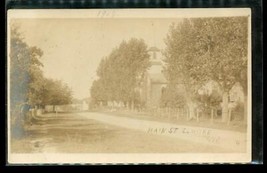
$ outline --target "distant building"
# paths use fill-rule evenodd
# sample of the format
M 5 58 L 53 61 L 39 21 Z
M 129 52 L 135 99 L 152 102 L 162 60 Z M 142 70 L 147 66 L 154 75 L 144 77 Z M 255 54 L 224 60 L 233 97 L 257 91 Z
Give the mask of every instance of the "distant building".
M 162 55 L 159 49 L 155 47 L 151 47 L 148 51 L 149 51 L 150 57 L 150 67 L 147 71 L 145 75 L 141 90 L 140 89 L 141 94 L 140 94 L 142 99 L 145 103 L 146 108 L 152 108 L 159 107 L 160 103 L 161 96 L 163 88 L 167 86 L 167 81 L 163 73 L 163 68 Z
M 244 94 L 242 86 L 241 87 L 240 83 L 236 82 L 230 90 L 229 92 L 229 96 L 228 101 L 231 102 L 238 102 L 243 103 L 244 101 Z M 209 82 L 208 82 L 202 87 L 198 90 L 198 94 L 203 95 L 203 94 L 210 95 L 215 89 L 221 96 L 223 93 L 223 92 L 221 88 L 219 86 L 215 81 L 210 80 Z
M 229 101 L 231 102 L 244 103 L 244 92 L 242 86 L 241 87 L 240 83 L 237 82 L 231 89 L 229 92 Z
M 89 104 L 87 100 L 83 100 L 82 105 L 82 110 L 84 111 L 88 111 L 89 109 Z
M 136 89 L 140 91 L 141 99 L 144 103 L 146 108 L 157 108 L 160 106 L 160 102 L 163 90 L 166 88 L 168 82 L 166 78 L 163 73 L 163 66 L 162 55 L 159 49 L 155 47 L 151 47 L 148 51 L 149 51 L 150 57 L 150 67 L 145 74 L 144 79 L 141 85 L 141 88 Z M 242 88 L 239 83 L 236 83 L 233 87 L 229 92 L 229 102 L 243 102 L 244 100 L 244 94 Z M 210 80 L 198 90 L 198 94 L 201 95 L 205 94 L 210 95 L 213 91 L 217 90 L 218 94 L 222 95 L 222 91 L 220 87 L 217 82 Z M 181 93 L 185 93 L 186 88 L 185 87 L 182 83 L 178 83 L 180 84 L 177 84 L 177 90 L 181 91 Z

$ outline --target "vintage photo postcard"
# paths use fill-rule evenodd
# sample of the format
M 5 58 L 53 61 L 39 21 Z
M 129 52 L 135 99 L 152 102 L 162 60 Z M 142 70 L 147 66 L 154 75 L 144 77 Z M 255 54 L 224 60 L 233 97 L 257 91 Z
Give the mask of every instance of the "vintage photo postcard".
M 75 164 L 118 164 L 205 163 L 251 163 L 251 131 L 252 125 L 251 94 L 251 12 L 249 8 L 209 9 L 85 9 L 81 10 L 67 9 L 33 10 L 8 9 L 7 41 L 8 99 L 7 129 L 8 139 L 7 158 L 9 164 L 55 164 L 60 163 Z

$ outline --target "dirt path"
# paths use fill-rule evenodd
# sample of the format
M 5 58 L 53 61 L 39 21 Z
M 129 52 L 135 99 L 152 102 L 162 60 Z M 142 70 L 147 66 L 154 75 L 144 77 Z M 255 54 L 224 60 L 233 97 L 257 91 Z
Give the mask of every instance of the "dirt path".
M 211 128 L 197 127 L 184 126 L 175 124 L 153 121 L 145 120 L 126 117 L 121 117 L 99 113 L 94 112 L 90 113 L 79 113 L 79 115 L 108 124 L 125 128 L 137 130 L 145 132 L 147 134 L 153 134 L 175 138 L 206 145 L 215 146 L 234 152 L 245 152 L 247 144 L 246 139 L 246 133 L 226 130 L 212 129 Z
M 148 126 L 146 121 L 140 121 L 132 119 L 123 118 L 95 113 L 80 113 L 78 114 L 71 113 L 67 114 L 44 114 L 31 126 L 27 129 L 27 136 L 21 139 L 11 139 L 11 152 L 14 153 L 193 153 L 220 153 L 231 152 L 231 150 L 219 147 L 182 139 L 183 138 L 174 138 L 167 135 L 159 135 L 155 132 L 141 131 L 141 129 Z M 163 124 L 154 122 L 153 128 L 157 125 L 161 125 Z

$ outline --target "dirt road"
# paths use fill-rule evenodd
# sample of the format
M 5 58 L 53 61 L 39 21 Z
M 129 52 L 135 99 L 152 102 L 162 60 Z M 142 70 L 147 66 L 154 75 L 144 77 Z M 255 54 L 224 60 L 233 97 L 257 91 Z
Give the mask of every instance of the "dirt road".
M 181 125 L 170 123 L 156 121 L 146 120 L 134 118 L 124 117 L 120 117 L 112 115 L 108 115 L 103 113 L 80 113 L 79 115 L 83 116 L 90 119 L 96 120 L 103 123 L 117 126 L 129 129 L 139 130 L 148 134 L 160 135 L 161 136 L 166 136 L 174 138 L 186 140 L 188 142 L 198 142 L 199 144 L 203 144 L 212 146 L 216 146 L 219 148 L 224 148 L 230 151 L 235 152 L 245 152 L 247 145 L 247 137 L 246 133 L 227 130 L 213 129 L 214 128 L 197 127 Z
M 51 114 L 45 114 L 38 118 L 38 120 L 32 125 L 28 127 L 27 134 L 23 139 L 11 139 L 11 152 L 14 153 L 89 153 L 179 153 L 190 152 L 199 153 L 230 152 L 229 150 L 215 146 L 208 145 L 177 138 L 173 138 L 167 135 L 159 135 L 152 132 L 145 132 L 132 127 L 142 128 L 140 127 L 145 124 L 139 121 L 137 122 L 129 121 L 129 119 L 115 119 L 119 117 L 113 117 L 96 113 L 85 113 Z

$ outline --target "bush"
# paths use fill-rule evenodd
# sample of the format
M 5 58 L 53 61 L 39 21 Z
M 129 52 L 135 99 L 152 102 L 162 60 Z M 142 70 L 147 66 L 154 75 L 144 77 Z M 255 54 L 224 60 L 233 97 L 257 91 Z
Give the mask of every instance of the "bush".
M 160 102 L 160 106 L 163 107 L 177 108 L 181 108 L 185 106 L 186 105 L 186 101 L 185 97 L 183 93 L 179 92 L 179 90 L 174 86 L 169 85 L 169 86 L 166 87 L 162 93 Z

